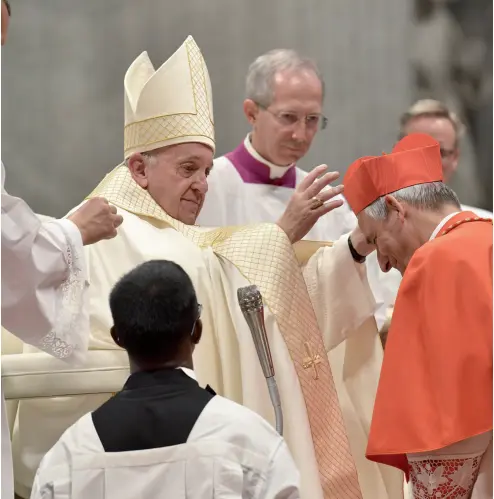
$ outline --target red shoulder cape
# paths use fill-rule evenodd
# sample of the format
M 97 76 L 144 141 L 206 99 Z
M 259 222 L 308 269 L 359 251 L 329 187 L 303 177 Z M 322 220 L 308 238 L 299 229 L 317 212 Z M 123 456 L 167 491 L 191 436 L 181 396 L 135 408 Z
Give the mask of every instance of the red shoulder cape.
M 406 454 L 436 450 L 492 429 L 493 385 L 492 347 L 493 331 L 493 284 L 492 279 L 493 237 L 492 220 L 480 219 L 470 212 L 462 212 L 452 218 L 438 236 L 415 252 L 406 270 L 398 293 L 386 347 L 373 415 L 367 450 L 367 459 L 397 467 L 408 473 Z

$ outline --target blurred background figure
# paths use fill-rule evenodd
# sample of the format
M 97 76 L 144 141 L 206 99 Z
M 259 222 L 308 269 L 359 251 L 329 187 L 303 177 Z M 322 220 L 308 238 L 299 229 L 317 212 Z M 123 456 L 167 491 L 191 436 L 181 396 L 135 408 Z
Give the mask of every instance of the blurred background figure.
M 453 183 L 457 174 L 459 164 L 461 161 L 461 154 L 460 145 L 461 139 L 465 132 L 465 127 L 457 115 L 448 109 L 445 105 L 438 101 L 431 99 L 424 99 L 418 101 L 410 107 L 408 111 L 402 115 L 400 125 L 400 138 L 412 133 L 425 133 L 431 136 L 439 142 L 443 169 L 444 181 L 449 184 Z M 463 211 L 472 210 L 479 216 L 486 218 L 492 218 L 492 212 L 474 207 L 462 204 Z
M 492 211 L 492 138 L 493 134 L 492 119 L 493 104 L 492 95 L 492 0 L 415 0 L 414 21 L 412 31 L 411 61 L 413 74 L 414 96 L 419 99 L 436 99 L 442 101 L 449 110 L 456 113 L 466 126 L 464 136 L 461 141 L 461 165 L 450 183 L 462 202 Z

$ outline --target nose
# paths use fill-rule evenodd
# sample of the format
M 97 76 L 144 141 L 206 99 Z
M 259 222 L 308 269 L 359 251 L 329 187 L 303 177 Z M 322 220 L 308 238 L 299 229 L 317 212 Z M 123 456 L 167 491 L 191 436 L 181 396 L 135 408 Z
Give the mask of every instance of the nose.
M 307 129 L 307 125 L 304 119 L 301 119 L 296 123 L 292 133 L 292 139 L 299 142 L 303 142 L 307 140 L 308 131 Z
M 198 178 L 197 177 L 192 185 L 192 187 L 203 195 L 207 194 L 208 188 L 208 183 L 206 174 L 201 174 Z
M 384 271 L 385 273 L 390 271 L 392 267 L 389 258 L 381 253 L 378 249 L 377 252 L 377 257 L 379 265 L 383 273 Z

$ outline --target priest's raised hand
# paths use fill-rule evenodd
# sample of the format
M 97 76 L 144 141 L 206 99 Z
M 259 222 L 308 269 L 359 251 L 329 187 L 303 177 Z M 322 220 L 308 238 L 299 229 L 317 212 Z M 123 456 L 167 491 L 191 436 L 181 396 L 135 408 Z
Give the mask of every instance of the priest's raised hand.
M 277 223 L 280 228 L 284 230 L 291 242 L 294 243 L 302 239 L 312 228 L 322 215 L 323 216 L 343 204 L 343 199 L 332 199 L 343 192 L 343 185 L 332 187 L 328 185 L 336 180 L 340 175 L 338 172 L 329 172 L 320 177 L 319 176 L 327 169 L 327 165 L 320 165 L 308 174 L 298 186 L 295 191 L 290 200 L 285 211 Z
M 78 228 L 81 234 L 82 240 L 84 245 L 93 244 L 104 239 L 111 239 L 117 235 L 117 229 L 123 221 L 123 217 L 117 214 L 117 210 L 115 206 L 111 206 L 105 198 L 94 198 L 89 200 L 68 217 Z

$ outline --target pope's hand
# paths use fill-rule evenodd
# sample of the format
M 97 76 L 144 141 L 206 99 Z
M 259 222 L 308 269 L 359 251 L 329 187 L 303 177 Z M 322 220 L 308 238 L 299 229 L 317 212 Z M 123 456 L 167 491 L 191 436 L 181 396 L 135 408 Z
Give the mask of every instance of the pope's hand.
M 339 172 L 330 172 L 318 178 L 328 167 L 325 165 L 320 165 L 309 173 L 297 187 L 289 202 L 285 211 L 277 223 L 280 228 L 286 233 L 292 244 L 300 240 L 308 233 L 318 220 L 322 216 L 343 204 L 343 200 L 337 200 L 329 201 L 336 196 L 344 191 L 342 186 L 324 188 L 339 177 Z
M 88 245 L 93 244 L 103 239 L 111 239 L 117 235 L 117 229 L 123 221 L 123 217 L 117 214 L 117 210 L 115 206 L 111 206 L 105 198 L 92 198 L 85 203 L 72 214 L 68 217 L 78 228 L 81 234 L 82 240 L 84 245 Z

